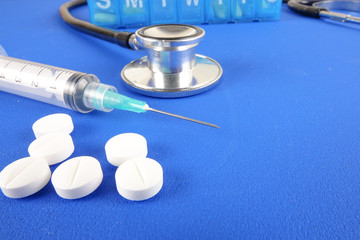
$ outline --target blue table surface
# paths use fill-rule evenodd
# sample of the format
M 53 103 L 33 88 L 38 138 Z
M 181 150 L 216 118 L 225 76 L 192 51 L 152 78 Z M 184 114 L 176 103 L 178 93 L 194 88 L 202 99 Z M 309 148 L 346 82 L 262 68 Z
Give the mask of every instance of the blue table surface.
M 206 36 L 196 51 L 215 59 L 222 65 L 224 73 L 220 84 L 209 91 L 192 97 L 177 99 L 160 99 L 143 96 L 130 91 L 121 83 L 120 72 L 127 63 L 145 54 L 141 52 L 129 51 L 74 30 L 62 21 L 58 9 L 64 0 L 48 1 L 2 0 L 0 4 L 0 43 L 7 51 L 9 56 L 94 74 L 105 83 L 116 86 L 120 93 L 149 102 L 152 107 L 217 124 L 222 129 L 215 129 L 152 113 L 138 114 L 116 110 L 110 113 L 95 112 L 83 114 L 0 91 L 0 170 L 15 160 L 28 156 L 27 147 L 35 139 L 31 127 L 36 120 L 46 115 L 61 112 L 72 116 L 75 128 L 72 134 L 75 146 L 74 156 L 90 155 L 100 160 L 104 176 L 103 182 L 95 192 L 84 198 L 76 200 L 66 200 L 59 197 L 50 182 L 40 192 L 23 199 L 9 199 L 0 192 L 0 239 L 360 239 L 360 65 L 359 28 L 353 25 L 336 23 L 299 16 L 283 6 L 280 20 L 275 22 L 211 25 L 205 25 Z M 104 145 L 111 137 L 124 132 L 139 133 L 147 138 L 150 158 L 157 160 L 164 169 L 164 185 L 159 194 L 149 200 L 141 202 L 128 201 L 118 194 L 114 177 L 116 169 L 106 161 Z M 87 7 L 72 11 L 74 15 L 85 20 L 89 19 Z M 52 172 L 57 168 L 51 165 Z

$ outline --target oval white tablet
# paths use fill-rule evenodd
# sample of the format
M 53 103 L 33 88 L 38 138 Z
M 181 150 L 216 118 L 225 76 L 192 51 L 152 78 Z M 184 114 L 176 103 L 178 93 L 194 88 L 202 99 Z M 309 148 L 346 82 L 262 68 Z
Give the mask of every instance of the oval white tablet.
M 97 189 L 101 183 L 103 178 L 103 174 L 100 163 L 95 158 L 87 156 L 83 156 L 70 159 L 60 165 L 53 173 L 51 180 L 54 187 L 58 195 L 63 198 L 68 199 L 75 199 L 83 197 L 88 195 Z
M 51 114 L 39 119 L 33 124 L 32 128 L 36 138 L 38 138 L 46 134 L 52 133 L 55 132 L 61 132 L 69 134 L 73 131 L 74 127 L 72 119 L 69 115 L 61 113 L 56 113 L 58 114 Z
M 160 164 L 154 160 L 149 158 L 140 158 L 138 159 L 134 159 L 127 161 L 120 166 L 116 172 L 115 177 L 117 189 L 120 195 L 129 200 L 140 201 L 148 199 L 152 197 L 158 193 L 162 187 L 163 183 L 163 170 Z
M 43 188 L 50 180 L 51 172 L 49 167 L 45 159 L 38 157 L 26 157 L 18 160 L 10 164 L 1 171 L 0 176 L 0 186 L 5 196 L 12 198 L 21 198 L 29 196 L 37 192 Z
M 148 152 L 147 147 L 147 143 L 146 139 L 142 136 L 138 134 L 134 133 L 124 133 L 113 137 L 106 143 L 105 148 L 106 155 L 107 159 L 111 164 L 115 166 L 119 166 L 126 161 L 133 158 L 145 158 Z
M 38 157 L 42 157 L 46 159 L 49 165 L 52 165 L 61 162 L 70 157 L 74 150 L 74 146 L 73 141 L 70 135 L 65 133 L 56 132 L 56 133 L 47 134 L 38 138 L 31 143 L 28 148 L 28 153 L 29 151 L 30 156 Z

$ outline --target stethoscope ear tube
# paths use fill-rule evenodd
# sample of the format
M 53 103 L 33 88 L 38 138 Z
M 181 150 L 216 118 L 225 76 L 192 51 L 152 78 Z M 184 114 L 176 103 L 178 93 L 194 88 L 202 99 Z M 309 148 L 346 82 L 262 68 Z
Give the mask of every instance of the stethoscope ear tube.
M 298 0 L 289 0 L 287 4 L 290 9 L 300 14 L 311 17 L 316 18 L 320 18 L 320 12 L 323 11 L 328 11 L 327 9 L 323 8 L 315 7 L 310 5 L 314 2 Z
M 349 14 L 344 13 L 342 12 L 346 11 L 350 13 L 353 12 L 360 12 L 360 0 L 322 0 L 318 1 L 296 0 L 289 0 L 287 4 L 290 9 L 303 15 L 315 18 L 326 18 L 342 22 L 347 22 L 360 24 L 360 18 Z M 337 10 L 339 11 L 332 11 Z

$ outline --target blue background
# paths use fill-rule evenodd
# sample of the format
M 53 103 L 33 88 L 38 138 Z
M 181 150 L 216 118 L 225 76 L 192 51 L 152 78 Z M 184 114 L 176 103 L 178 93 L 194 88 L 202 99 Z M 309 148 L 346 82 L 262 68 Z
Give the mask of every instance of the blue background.
M 178 99 L 159 99 L 142 96 L 130 91 L 121 84 L 120 73 L 125 64 L 145 54 L 127 50 L 73 30 L 62 21 L 57 8 L 65 1 L 25 1 L 2 0 L 0 4 L 0 42 L 10 56 L 95 74 L 105 83 L 116 86 L 121 93 L 146 101 L 153 107 L 217 124 L 220 130 L 152 113 L 141 114 L 119 111 L 108 113 L 97 112 L 82 114 L 0 91 L 0 169 L 20 158 L 28 156 L 27 147 L 35 139 L 31 127 L 36 120 L 48 114 L 63 112 L 72 116 L 76 128 L 72 134 L 75 146 L 74 156 L 91 155 L 101 162 L 104 175 L 104 181 L 93 194 L 78 200 L 66 200 L 58 197 L 50 183 L 41 191 L 27 198 L 15 200 L 0 194 L 0 239 L 200 239 L 360 239 L 360 66 L 359 27 L 299 16 L 283 6 L 281 20 L 276 22 L 211 25 L 202 26 L 206 31 L 206 38 L 197 48 L 197 52 L 215 59 L 222 65 L 224 72 L 221 83 L 210 91 L 193 97 Z M 147 137 L 150 158 L 157 160 L 164 168 L 164 186 L 157 196 L 147 201 L 133 203 L 123 198 L 117 193 L 114 176 L 116 168 L 107 162 L 104 150 L 105 143 L 113 136 L 126 132 L 135 132 Z M 87 7 L 72 11 L 78 18 L 89 19 Z

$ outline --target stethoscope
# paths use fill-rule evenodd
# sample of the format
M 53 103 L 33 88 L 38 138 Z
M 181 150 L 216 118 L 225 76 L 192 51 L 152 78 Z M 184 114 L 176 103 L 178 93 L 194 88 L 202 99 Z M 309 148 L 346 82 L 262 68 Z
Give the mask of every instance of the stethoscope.
M 355 12 L 360 13 L 360 1 L 356 0 L 327 0 L 323 1 L 295 0 L 289 0 L 287 4 L 290 9 L 303 15 L 316 18 L 328 18 L 339 21 L 343 22 L 360 23 L 360 17 L 353 16 L 349 14 L 345 14 L 341 12 Z
M 181 97 L 189 96 L 203 92 L 216 85 L 219 81 L 222 75 L 222 68 L 216 61 L 203 55 L 195 54 L 195 48 L 204 37 L 205 31 L 201 28 L 195 26 L 179 24 L 168 24 L 149 26 L 140 29 L 134 33 L 124 32 L 116 32 L 111 30 L 96 26 L 88 22 L 77 19 L 70 14 L 69 9 L 77 7 L 86 4 L 86 0 L 76 0 L 63 4 L 60 9 L 60 12 L 64 20 L 73 27 L 88 34 L 119 45 L 122 47 L 134 50 L 145 50 L 148 55 L 131 62 L 126 65 L 121 72 L 121 76 L 126 86 L 139 93 L 150 96 L 166 98 Z M 308 16 L 317 18 L 324 17 L 346 22 L 360 23 L 360 18 L 343 13 L 340 11 L 360 12 L 360 0 L 329 0 L 323 1 L 301 0 L 289 0 L 288 3 L 289 8 L 301 14 Z
M 61 15 L 65 22 L 78 30 L 82 31 L 96 37 L 119 45 L 122 47 L 134 50 L 145 50 L 148 55 L 133 61 L 125 66 L 121 72 L 121 76 L 125 84 L 131 89 L 139 93 L 150 96 L 166 98 L 182 97 L 189 96 L 203 92 L 216 85 L 219 81 L 222 75 L 222 68 L 216 61 L 203 55 L 195 54 L 195 48 L 204 37 L 205 31 L 201 28 L 195 26 L 179 24 L 168 24 L 149 26 L 141 28 L 134 33 L 124 32 L 116 32 L 111 30 L 96 26 L 88 22 L 77 19 L 70 14 L 69 9 L 86 4 L 86 0 L 76 0 L 63 4 L 60 8 Z

